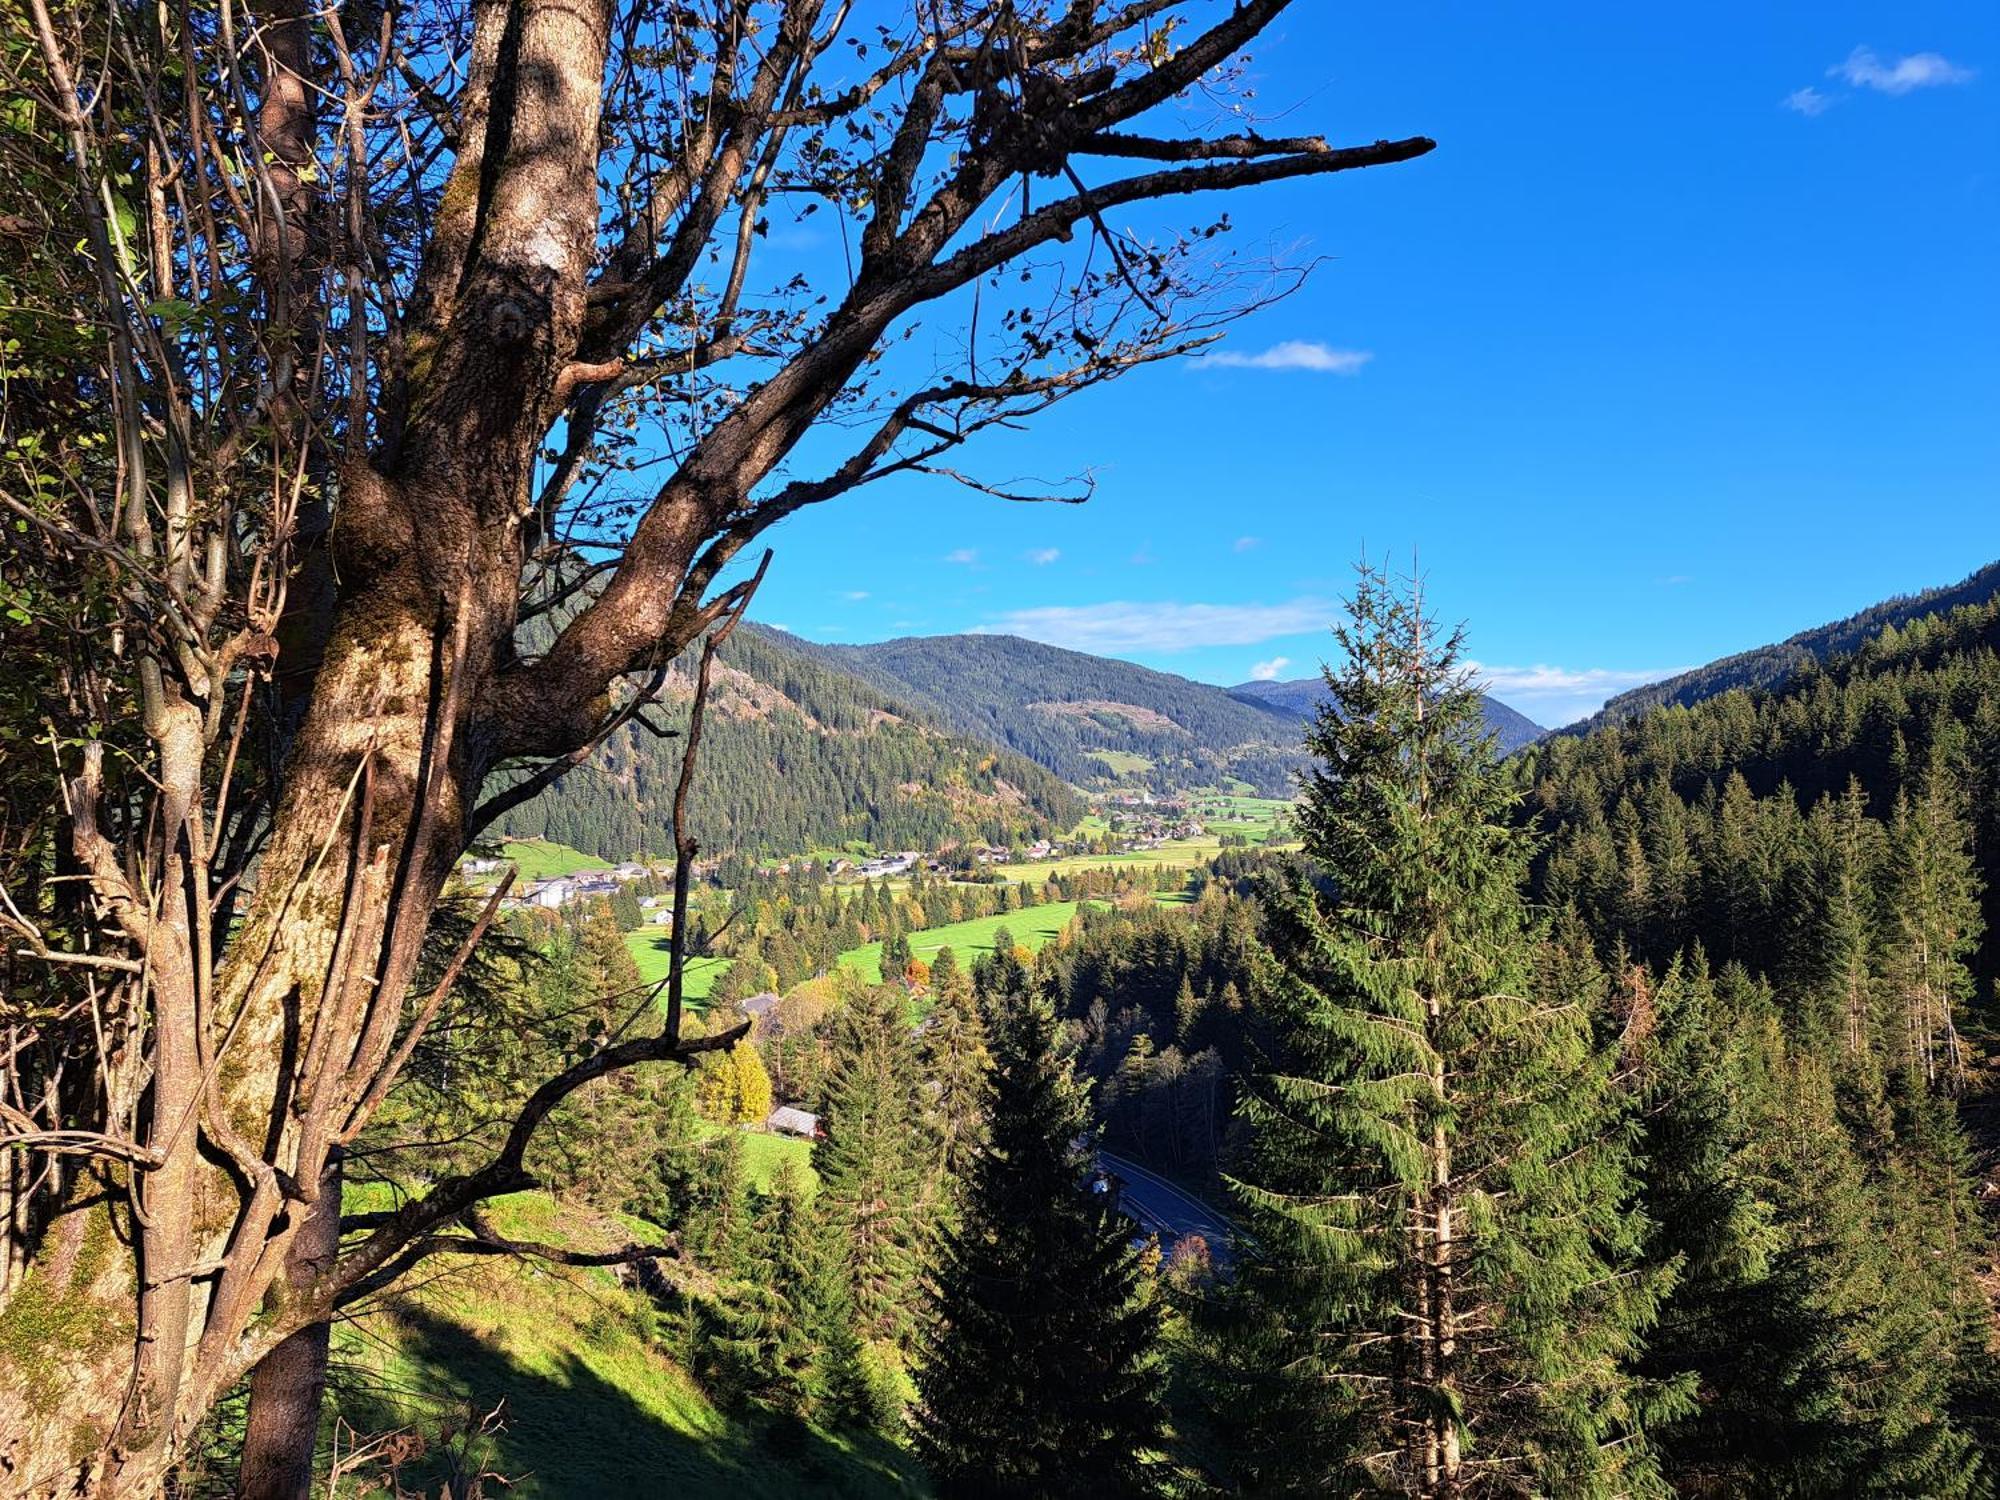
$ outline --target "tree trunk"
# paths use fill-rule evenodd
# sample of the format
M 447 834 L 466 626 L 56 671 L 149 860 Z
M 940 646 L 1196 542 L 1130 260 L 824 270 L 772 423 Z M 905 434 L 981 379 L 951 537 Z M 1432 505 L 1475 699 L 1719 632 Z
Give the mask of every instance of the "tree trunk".
M 290 1336 L 260 1362 L 251 1375 L 249 1407 L 236 1500 L 310 1500 L 321 1401 L 327 1378 L 331 1323 L 320 1321 Z M 283 1280 L 272 1290 L 275 1298 L 287 1287 L 302 1287 L 329 1268 L 338 1253 L 342 1174 L 340 1156 L 334 1153 L 323 1176 L 319 1199 L 290 1244 Z

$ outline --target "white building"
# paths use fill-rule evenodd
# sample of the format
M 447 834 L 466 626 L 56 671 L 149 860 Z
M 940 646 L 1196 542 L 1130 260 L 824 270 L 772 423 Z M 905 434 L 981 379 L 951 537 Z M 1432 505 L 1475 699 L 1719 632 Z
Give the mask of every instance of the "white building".
M 568 877 L 557 877 L 543 883 L 528 893 L 528 899 L 537 905 L 549 908 L 559 908 L 575 895 L 575 885 Z

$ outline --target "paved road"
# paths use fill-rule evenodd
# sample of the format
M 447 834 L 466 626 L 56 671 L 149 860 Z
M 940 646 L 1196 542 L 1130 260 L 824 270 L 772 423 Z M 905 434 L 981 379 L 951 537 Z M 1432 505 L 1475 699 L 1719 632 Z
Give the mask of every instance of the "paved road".
M 1100 1167 L 1122 1180 L 1121 1202 L 1147 1231 L 1160 1233 L 1164 1241 L 1193 1233 L 1203 1237 L 1216 1261 L 1228 1260 L 1231 1226 L 1219 1213 L 1169 1180 L 1128 1159 L 1100 1149 L 1097 1156 Z

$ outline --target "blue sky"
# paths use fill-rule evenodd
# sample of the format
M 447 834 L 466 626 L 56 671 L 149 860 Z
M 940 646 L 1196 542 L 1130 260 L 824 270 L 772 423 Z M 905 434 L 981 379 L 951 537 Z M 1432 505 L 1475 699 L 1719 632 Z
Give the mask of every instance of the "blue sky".
M 1440 148 L 1420 162 L 1262 190 L 1229 202 L 1240 240 L 1330 257 L 1304 292 L 1232 330 L 1226 363 L 1152 369 L 1080 398 L 968 457 L 986 475 L 1095 473 L 1097 494 L 1086 507 L 1014 506 L 932 479 L 887 484 L 784 523 L 757 615 L 815 639 L 854 641 L 979 629 L 1006 629 L 1218 682 L 1312 672 L 1327 649 L 1325 627 L 1358 553 L 1420 560 L 1439 612 L 1468 622 L 1473 652 L 1502 696 L 1544 723 L 1566 722 L 1621 687 L 1791 633 L 1895 593 L 1955 580 L 2000 552 L 2000 8 L 1985 3 L 1624 6 L 1466 3 L 1365 7 L 1301 0 L 1251 63 L 1268 132 L 1321 130 L 1337 143 L 1429 133 Z

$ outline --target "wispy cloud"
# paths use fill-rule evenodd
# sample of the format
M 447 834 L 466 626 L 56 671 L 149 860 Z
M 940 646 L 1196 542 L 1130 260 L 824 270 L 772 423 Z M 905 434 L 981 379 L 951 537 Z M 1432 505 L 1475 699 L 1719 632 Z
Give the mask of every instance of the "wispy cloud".
M 973 548 L 958 548 L 946 554 L 944 561 L 951 564 L 964 565 L 972 565 L 978 561 L 978 551 Z
M 1919 89 L 1967 83 L 1974 77 L 1974 70 L 1954 64 L 1937 52 L 1921 52 L 1886 61 L 1868 46 L 1857 46 L 1844 61 L 1828 69 L 1828 76 L 1841 79 L 1853 86 L 1899 96 Z
M 1255 662 L 1250 670 L 1250 678 L 1254 681 L 1272 681 L 1277 679 L 1281 673 L 1290 663 L 1290 658 L 1280 655 L 1267 660 Z
M 1557 726 L 1574 721 L 1601 707 L 1605 700 L 1622 691 L 1673 676 L 1686 668 L 1670 667 L 1656 669 L 1568 668 L 1546 664 L 1512 666 L 1473 662 L 1467 665 L 1486 691 L 1544 725 Z
M 1151 542 L 1146 542 L 1132 554 L 1129 560 L 1133 566 L 1149 566 L 1156 562 L 1157 558 L 1152 549 Z
M 849 602 L 858 602 L 866 600 L 871 597 L 870 592 L 866 590 L 848 590 L 841 593 L 841 598 Z
M 1257 352 L 1226 349 L 1190 360 L 1190 364 L 1197 367 L 1234 368 L 1354 375 L 1374 357 L 1372 352 L 1337 348 L 1319 341 L 1285 340 Z
M 1238 537 L 1234 542 L 1232 550 L 1238 553 L 1244 553 L 1252 550 L 1262 545 L 1262 539 L 1255 536 L 1246 535 Z
M 1060 549 L 1053 547 L 1034 549 L 1025 554 L 1026 559 L 1036 566 L 1046 566 L 1054 563 L 1059 560 L 1062 555 Z
M 1338 612 L 1336 605 L 1320 598 L 1300 598 L 1276 604 L 1222 604 L 1119 601 L 1077 606 L 1053 606 L 1015 610 L 996 617 L 977 632 L 1016 635 L 1074 649 L 1097 652 L 1144 651 L 1173 652 L 1205 646 L 1257 644 L 1278 637 L 1318 631 Z
M 1823 113 L 1836 102 L 1833 98 L 1811 86 L 1806 86 L 1789 93 L 1782 102 L 1783 107 L 1807 117 L 1815 117 Z

